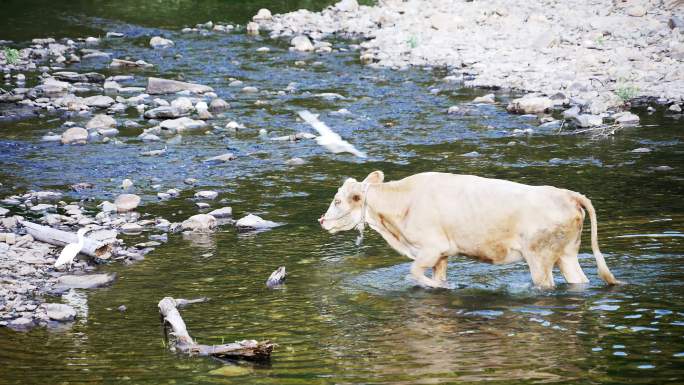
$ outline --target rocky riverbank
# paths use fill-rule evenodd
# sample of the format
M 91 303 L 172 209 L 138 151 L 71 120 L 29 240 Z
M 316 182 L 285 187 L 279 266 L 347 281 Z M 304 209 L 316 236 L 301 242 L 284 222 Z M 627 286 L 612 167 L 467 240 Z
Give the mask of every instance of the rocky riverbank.
M 365 39 L 359 46 L 361 60 L 370 66 L 404 69 L 410 66 L 446 66 L 452 72 L 444 81 L 458 82 L 470 87 L 504 88 L 534 93 L 534 99 L 508 105 L 509 111 L 517 113 L 537 113 L 577 105 L 578 111 L 571 110 L 566 118 L 581 127 L 598 126 L 614 120 L 632 123 L 639 120 L 633 116 L 612 116 L 631 100 L 646 98 L 669 109 L 674 114 L 679 114 L 684 100 L 684 6 L 662 0 L 612 1 L 562 1 L 538 0 L 523 2 L 510 0 L 478 1 L 437 0 L 428 2 L 416 0 L 405 1 L 385 0 L 374 6 L 360 6 L 356 0 L 344 0 L 320 12 L 304 10 L 273 16 L 265 10 L 254 17 L 256 26 L 269 31 L 272 38 L 289 37 L 294 50 L 322 52 L 324 39 L 339 36 Z
M 74 289 L 92 289 L 113 284 L 117 275 L 110 273 L 95 273 L 99 265 L 116 261 L 126 264 L 131 264 L 141 260 L 157 247 L 168 241 L 169 234 L 181 232 L 190 233 L 204 233 L 214 231 L 219 225 L 234 224 L 239 231 L 263 230 L 280 225 L 250 214 L 237 221 L 232 220 L 232 208 L 226 207 L 191 216 L 182 222 L 173 223 L 160 217 L 154 217 L 136 212 L 141 198 L 134 194 L 125 193 L 118 196 L 114 203 L 104 201 L 96 207 L 84 207 L 83 202 L 68 203 L 62 200 L 62 193 L 40 191 L 5 198 L 0 203 L 0 325 L 19 330 L 25 330 L 37 326 L 48 326 L 72 321 L 82 316 L 79 312 L 87 303 Z M 32 220 L 49 227 L 71 232 L 83 227 L 89 228 L 88 239 L 109 246 L 103 254 L 89 257 L 82 254 L 68 270 L 53 267 L 62 247 L 37 239 L 31 234 L 33 225 L 22 215 L 11 215 L 12 211 L 25 213 L 36 218 Z M 144 233 L 148 240 L 128 246 L 118 237 L 122 235 L 137 235 L 138 239 Z M 205 200 L 210 193 L 218 194 L 212 191 L 201 191 L 195 195 Z M 57 298 L 61 297 L 63 303 L 47 302 Z

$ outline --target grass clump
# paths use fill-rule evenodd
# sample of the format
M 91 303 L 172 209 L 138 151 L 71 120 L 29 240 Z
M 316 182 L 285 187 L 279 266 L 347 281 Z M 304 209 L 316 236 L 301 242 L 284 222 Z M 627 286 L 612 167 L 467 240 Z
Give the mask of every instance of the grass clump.
M 639 88 L 633 85 L 621 84 L 616 88 L 615 93 L 624 103 L 636 97 L 639 92 Z
M 6 60 L 8 64 L 16 64 L 19 62 L 20 56 L 19 51 L 16 49 L 6 47 L 2 49 Z

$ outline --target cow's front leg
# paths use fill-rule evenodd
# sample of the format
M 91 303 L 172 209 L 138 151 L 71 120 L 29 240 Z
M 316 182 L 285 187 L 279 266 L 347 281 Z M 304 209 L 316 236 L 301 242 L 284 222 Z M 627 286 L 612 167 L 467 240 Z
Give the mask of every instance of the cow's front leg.
M 411 276 L 421 285 L 434 288 L 450 288 L 449 285 L 436 279 L 425 276 L 425 270 L 428 268 L 434 268 L 442 258 L 440 253 L 422 251 L 414 260 L 410 268 Z
M 442 257 L 433 268 L 433 273 L 432 278 L 445 284 L 447 279 L 447 274 L 448 258 L 446 257 Z

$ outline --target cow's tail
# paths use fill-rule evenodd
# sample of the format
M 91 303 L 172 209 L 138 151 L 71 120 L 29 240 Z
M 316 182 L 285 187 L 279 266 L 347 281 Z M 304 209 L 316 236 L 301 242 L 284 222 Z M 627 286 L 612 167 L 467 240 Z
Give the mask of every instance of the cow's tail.
M 575 197 L 577 201 L 587 212 L 590 218 L 591 232 L 591 243 L 592 249 L 596 262 L 599 276 L 607 283 L 611 285 L 621 284 L 622 282 L 618 281 L 610 271 L 600 250 L 598 245 L 597 224 L 596 214 L 593 206 L 590 200 L 583 195 L 576 193 Z

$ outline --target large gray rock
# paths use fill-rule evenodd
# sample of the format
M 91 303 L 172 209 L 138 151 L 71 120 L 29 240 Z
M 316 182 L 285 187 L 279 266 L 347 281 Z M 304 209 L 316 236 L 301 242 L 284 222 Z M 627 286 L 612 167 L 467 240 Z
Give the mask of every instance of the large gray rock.
M 208 86 L 184 82 L 174 80 L 151 77 L 148 80 L 146 92 L 151 95 L 175 93 L 182 91 L 189 91 L 193 93 L 198 93 L 213 92 L 213 88 Z
M 125 212 L 133 210 L 138 207 L 139 203 L 140 203 L 141 199 L 140 197 L 134 194 L 121 194 L 116 198 L 114 203 L 116 206 L 118 212 Z
M 188 230 L 200 232 L 204 232 L 213 230 L 217 226 L 217 222 L 216 218 L 211 215 L 207 214 L 198 214 L 193 216 L 182 222 L 181 227 L 184 230 Z
M 72 288 L 85 289 L 96 288 L 109 285 L 115 281 L 116 277 L 116 273 L 105 273 L 101 274 L 75 275 L 66 275 L 58 277 L 56 285 L 57 289 L 65 289 Z
M 148 119 L 172 119 L 180 117 L 183 115 L 179 109 L 175 107 L 169 106 L 161 106 L 146 111 L 143 116 Z
M 232 215 L 232 208 L 230 207 L 222 207 L 224 208 L 217 209 L 210 212 L 208 214 L 216 218 L 222 218 L 231 217 Z
M 81 127 L 71 127 L 64 132 L 61 137 L 61 144 L 83 144 L 87 143 L 88 137 L 88 131 Z
M 115 119 L 108 115 L 104 114 L 98 114 L 89 120 L 86 125 L 86 129 L 90 130 L 99 129 L 107 129 L 115 127 L 117 123 Z
M 212 200 L 217 198 L 218 197 L 218 193 L 214 191 L 208 190 L 204 190 L 202 191 L 198 191 L 198 192 L 194 194 L 195 198 L 204 199 L 208 199 Z
M 186 115 L 193 111 L 194 109 L 192 101 L 189 98 L 185 97 L 179 97 L 171 102 L 171 106 L 179 110 L 182 115 Z
M 44 305 L 48 317 L 53 320 L 62 322 L 69 321 L 73 320 L 76 316 L 76 310 L 72 307 L 68 305 L 64 304 L 56 303 L 46 303 Z
M 636 125 L 639 123 L 640 119 L 636 114 L 626 111 L 614 115 L 613 117 L 616 123 L 623 125 Z
M 201 129 L 207 127 L 207 123 L 201 120 L 196 120 L 186 117 L 181 117 L 181 118 L 166 120 L 160 123 L 160 128 L 169 132 L 181 133 L 181 132 Z
M 229 108 L 230 107 L 228 103 L 224 100 L 220 98 L 215 98 L 210 102 L 209 106 L 209 110 L 216 113 L 216 112 L 220 112 L 225 110 Z
M 103 83 L 105 80 L 105 76 L 101 74 L 93 72 L 81 74 L 75 72 L 65 71 L 61 71 L 59 72 L 54 72 L 52 75 L 55 79 L 72 83 L 82 82 L 85 83 Z
M 97 95 L 89 97 L 83 99 L 84 104 L 90 107 L 103 108 L 107 108 L 114 104 L 115 100 L 108 96 L 102 95 Z
M 588 127 L 597 127 L 602 125 L 603 121 L 602 117 L 598 115 L 585 114 L 581 114 L 572 118 L 572 120 L 576 126 L 585 128 Z
M 554 105 L 553 100 L 547 97 L 524 97 L 522 98 L 515 99 L 508 104 L 507 109 L 510 112 L 520 114 L 529 114 L 542 113 L 547 111 L 551 109 Z

